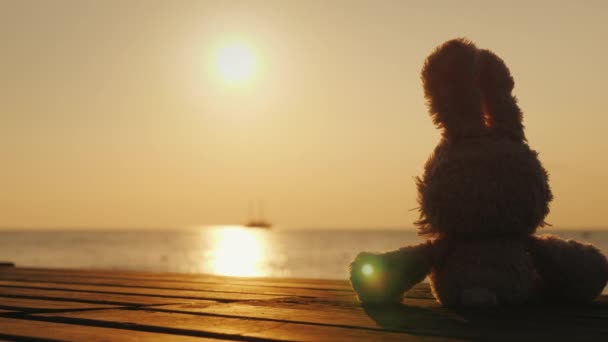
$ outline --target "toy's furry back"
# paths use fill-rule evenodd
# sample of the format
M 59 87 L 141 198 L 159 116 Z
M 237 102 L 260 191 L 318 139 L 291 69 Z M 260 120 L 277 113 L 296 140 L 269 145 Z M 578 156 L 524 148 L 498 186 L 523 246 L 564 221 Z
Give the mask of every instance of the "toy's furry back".
M 529 148 L 523 131 L 522 114 L 512 93 L 514 82 L 504 62 L 490 51 L 477 49 L 474 44 L 464 39 L 457 39 L 446 42 L 435 50 L 427 59 L 422 71 L 422 77 L 425 94 L 433 121 L 442 131 L 442 139 L 426 165 L 424 175 L 418 179 L 418 186 L 421 217 L 417 223 L 421 235 L 438 237 L 460 235 L 480 236 L 489 235 L 523 235 L 533 233 L 548 213 L 552 195 L 548 183 L 548 176 L 537 157 L 537 153 Z

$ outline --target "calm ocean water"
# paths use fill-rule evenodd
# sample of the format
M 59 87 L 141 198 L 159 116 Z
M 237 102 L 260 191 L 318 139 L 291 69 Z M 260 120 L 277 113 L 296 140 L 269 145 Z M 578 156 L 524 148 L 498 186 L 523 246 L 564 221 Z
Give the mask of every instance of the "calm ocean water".
M 0 231 L 0 260 L 15 262 L 18 266 L 131 270 L 190 273 L 208 273 L 221 275 L 322 278 L 335 279 L 347 279 L 347 266 L 359 251 L 385 251 L 424 241 L 412 230 L 267 230 L 238 227 L 208 227 L 204 228 L 173 231 Z M 564 237 L 593 243 L 608 255 L 608 230 L 584 232 L 580 231 L 547 231 L 542 232 L 555 234 Z

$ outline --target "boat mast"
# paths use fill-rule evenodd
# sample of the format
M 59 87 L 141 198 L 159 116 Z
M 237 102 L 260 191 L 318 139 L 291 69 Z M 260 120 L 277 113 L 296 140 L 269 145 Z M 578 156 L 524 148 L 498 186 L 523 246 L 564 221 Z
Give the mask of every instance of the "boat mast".
M 258 206 L 259 216 L 259 220 L 260 222 L 264 222 L 264 217 L 263 202 L 260 200 L 258 200 Z
M 249 222 L 252 222 L 256 220 L 255 217 L 255 204 L 253 200 L 250 200 L 249 203 Z

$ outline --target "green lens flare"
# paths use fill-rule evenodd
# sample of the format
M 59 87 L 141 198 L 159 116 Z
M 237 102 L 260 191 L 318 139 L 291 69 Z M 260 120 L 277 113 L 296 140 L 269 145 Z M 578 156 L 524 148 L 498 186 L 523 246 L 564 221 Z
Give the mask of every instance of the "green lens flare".
M 363 274 L 363 275 L 367 276 L 371 276 L 369 275 L 373 274 L 374 270 L 373 266 L 369 264 L 364 264 L 366 265 L 363 265 L 361 270 Z

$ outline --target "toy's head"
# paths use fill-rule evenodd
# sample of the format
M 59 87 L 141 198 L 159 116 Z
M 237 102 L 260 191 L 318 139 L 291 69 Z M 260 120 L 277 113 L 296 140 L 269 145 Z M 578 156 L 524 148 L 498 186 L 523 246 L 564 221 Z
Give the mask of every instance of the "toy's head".
M 431 116 L 434 122 L 442 131 L 442 139 L 425 166 L 424 176 L 417 179 L 420 209 L 419 234 L 431 237 L 454 236 L 521 235 L 533 233 L 537 227 L 543 225 L 552 196 L 548 183 L 548 176 L 537 157 L 537 153 L 529 148 L 523 131 L 522 114 L 512 93 L 514 82 L 504 62 L 490 51 L 477 49 L 473 43 L 463 39 L 455 39 L 447 42 L 437 48 L 427 59 L 422 71 L 422 81 Z

